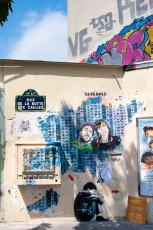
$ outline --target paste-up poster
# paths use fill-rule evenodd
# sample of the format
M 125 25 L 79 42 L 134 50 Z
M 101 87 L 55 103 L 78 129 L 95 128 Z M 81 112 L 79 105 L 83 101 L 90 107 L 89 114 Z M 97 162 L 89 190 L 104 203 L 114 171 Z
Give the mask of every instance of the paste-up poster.
M 138 147 L 139 167 L 139 174 L 140 182 L 139 180 L 140 190 L 140 195 L 145 196 L 153 196 L 153 118 L 139 118 L 137 119 L 138 129 Z
M 15 117 L 15 135 L 17 136 L 21 136 L 30 135 L 39 134 L 40 132 L 38 128 L 38 122 L 37 120 L 38 114 L 35 114 L 35 116 L 32 112 L 32 114 L 25 113 L 27 114 L 19 114 L 17 113 Z
M 97 183 L 107 183 L 111 182 L 112 176 L 112 171 L 111 164 L 108 162 L 100 162 L 98 165 L 97 163 L 96 170 Z

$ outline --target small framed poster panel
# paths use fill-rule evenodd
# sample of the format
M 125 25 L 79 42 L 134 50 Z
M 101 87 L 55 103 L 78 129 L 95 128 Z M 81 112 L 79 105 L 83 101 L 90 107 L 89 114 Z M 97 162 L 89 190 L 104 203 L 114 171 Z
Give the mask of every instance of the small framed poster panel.
M 18 143 L 16 144 L 17 150 L 16 160 L 17 166 L 17 181 L 16 181 L 18 185 L 44 185 L 57 184 L 61 184 L 61 158 L 60 160 L 61 152 L 61 147 L 60 143 L 56 142 L 54 142 L 50 144 L 45 145 L 47 144 L 22 143 Z
M 138 140 L 138 156 L 139 174 L 139 195 L 142 196 L 153 196 L 153 117 L 146 117 L 142 118 L 137 118 L 137 122 Z

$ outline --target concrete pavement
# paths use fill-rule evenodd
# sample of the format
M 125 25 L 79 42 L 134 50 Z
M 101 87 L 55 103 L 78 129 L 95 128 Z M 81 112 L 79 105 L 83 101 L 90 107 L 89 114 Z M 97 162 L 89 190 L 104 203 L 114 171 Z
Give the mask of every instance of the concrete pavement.
M 100 222 L 100 221 L 87 222 L 67 221 L 54 221 L 52 222 L 33 222 L 35 223 L 27 222 L 14 222 L 4 223 L 0 223 L 0 230 L 62 230 L 60 229 L 69 230 L 102 230 L 106 229 L 111 230 L 117 229 L 122 230 L 153 230 L 153 224 L 145 224 L 145 225 L 133 223 L 125 221 L 104 221 Z

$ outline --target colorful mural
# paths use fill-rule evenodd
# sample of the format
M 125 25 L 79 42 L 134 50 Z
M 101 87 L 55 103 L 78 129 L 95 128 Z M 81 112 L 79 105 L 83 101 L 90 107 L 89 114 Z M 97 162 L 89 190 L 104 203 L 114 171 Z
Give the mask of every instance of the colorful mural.
M 82 63 L 103 64 L 110 64 L 127 65 L 133 62 L 144 61 L 152 60 L 153 58 L 153 15 L 151 15 L 145 18 L 143 17 L 134 20 L 131 24 L 126 26 L 122 29 L 118 35 L 114 36 L 111 40 L 106 42 L 106 44 L 102 44 L 98 46 L 97 50 L 91 53 L 87 59 L 82 59 L 81 61 Z
M 60 112 L 56 113 L 50 113 L 47 118 L 38 117 L 39 127 L 42 133 L 44 138 L 47 143 L 51 143 L 57 140 L 61 145 L 62 149 L 61 160 L 61 170 L 63 174 L 69 170 L 76 172 L 84 172 L 87 170 L 89 170 L 91 174 L 96 174 L 96 162 L 97 160 L 101 162 L 117 161 L 122 154 L 123 151 L 122 138 L 124 131 L 125 126 L 132 120 L 132 118 L 138 111 L 142 106 L 143 103 L 140 103 L 135 100 L 133 100 L 128 104 L 124 106 L 120 104 L 117 108 L 113 107 L 110 103 L 106 102 L 106 96 L 93 96 L 91 97 L 87 97 L 76 110 L 65 105 L 63 107 Z
M 77 109 L 74 109 L 65 104 L 64 104 L 59 112 L 48 112 L 43 114 L 37 118 L 39 129 L 42 134 L 44 139 L 47 144 L 45 147 L 29 148 L 23 149 L 24 163 L 24 171 L 30 173 L 35 172 L 39 173 L 53 170 L 54 166 L 60 165 L 62 174 L 69 172 L 67 176 L 72 183 L 76 183 L 76 176 L 73 175 L 73 172 L 83 173 L 87 172 L 95 176 L 97 184 L 110 183 L 117 179 L 114 176 L 114 167 L 119 163 L 124 169 L 124 152 L 122 140 L 125 126 L 131 121 L 133 116 L 142 108 L 143 103 L 138 102 L 134 99 L 130 101 L 130 103 L 125 105 L 119 104 L 118 107 L 114 107 L 109 101 L 109 98 L 106 94 L 102 95 L 87 95 L 86 93 L 85 98 Z M 92 182 L 88 182 L 83 186 L 83 190 L 78 193 L 74 201 L 74 213 L 77 220 L 82 221 L 91 221 L 89 220 L 103 221 L 107 220 L 104 213 L 102 214 L 103 199 L 105 198 L 98 193 L 96 185 Z M 27 206 L 28 211 L 40 211 L 44 213 L 49 211 L 52 206 L 56 206 L 60 197 L 57 193 L 50 189 L 43 198 L 32 204 Z M 114 188 L 112 194 L 120 192 Z M 54 155 L 57 155 L 57 161 Z

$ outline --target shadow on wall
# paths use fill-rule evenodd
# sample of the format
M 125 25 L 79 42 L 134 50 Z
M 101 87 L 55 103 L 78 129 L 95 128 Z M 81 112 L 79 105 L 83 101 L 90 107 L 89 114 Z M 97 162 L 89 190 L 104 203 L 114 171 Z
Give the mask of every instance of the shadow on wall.
M 139 176 L 138 167 L 138 152 L 134 143 L 131 143 L 130 147 L 130 151 L 125 150 L 126 169 L 127 177 L 127 184 L 128 194 L 130 194 L 132 196 L 137 196 L 139 192 L 138 189 L 138 174 Z
M 31 230 L 45 230 L 53 228 L 52 227 L 52 225 L 48 223 L 43 223 L 38 226 L 34 228 L 30 229 Z

